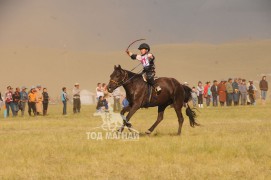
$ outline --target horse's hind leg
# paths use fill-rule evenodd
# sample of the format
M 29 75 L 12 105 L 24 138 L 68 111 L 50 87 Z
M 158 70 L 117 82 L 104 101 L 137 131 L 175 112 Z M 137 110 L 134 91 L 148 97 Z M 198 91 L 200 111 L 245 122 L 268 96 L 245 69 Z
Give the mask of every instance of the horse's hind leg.
M 178 129 L 178 133 L 176 134 L 181 135 L 182 126 L 184 121 L 184 120 L 181 109 L 182 109 L 182 106 L 174 105 L 174 108 L 178 118 L 179 128 Z
M 164 111 L 167 106 L 158 106 L 158 116 L 156 122 L 151 126 L 152 127 L 147 130 L 149 131 L 146 131 L 146 134 L 151 134 L 158 124 L 163 120 L 164 112 Z

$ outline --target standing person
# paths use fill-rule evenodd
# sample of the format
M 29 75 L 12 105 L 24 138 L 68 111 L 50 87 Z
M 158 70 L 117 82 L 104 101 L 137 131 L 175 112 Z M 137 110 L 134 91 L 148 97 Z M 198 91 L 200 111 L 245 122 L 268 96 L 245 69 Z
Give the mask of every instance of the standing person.
M 210 105 L 211 96 L 210 85 L 210 81 L 207 81 L 204 87 L 204 91 L 203 95 L 204 93 L 204 98 L 206 98 L 206 106 L 209 107 Z
M 43 101 L 42 89 L 41 85 L 37 85 L 36 94 L 36 109 L 37 115 L 42 115 L 43 111 L 42 103 Z
M 43 88 L 43 94 L 42 92 L 43 98 L 43 103 L 42 101 L 43 105 L 43 116 L 46 116 L 47 114 L 48 107 L 49 101 L 50 100 L 49 97 L 47 90 L 47 88 Z
M 238 79 L 236 78 L 235 77 L 233 84 L 232 82 L 233 94 L 233 98 L 234 106 L 240 105 L 239 104 L 239 92 L 240 94 L 239 89 Z
M 197 98 L 198 100 L 197 95 L 197 91 L 195 87 L 192 87 L 192 92 L 191 93 L 192 97 L 193 107 L 196 108 L 197 104 Z
M 247 101 L 247 90 L 246 81 L 247 80 L 243 79 L 241 85 L 239 85 L 239 90 L 241 97 L 241 105 L 246 105 Z
M 139 46 L 138 50 L 140 50 L 140 55 L 134 54 L 127 49 L 126 53 L 130 56 L 132 60 L 138 60 L 142 63 L 143 67 L 143 72 L 146 73 L 148 85 L 149 84 L 156 89 L 154 90 L 159 94 L 161 91 L 162 90 L 160 86 L 156 83 L 154 79 L 155 73 L 155 63 L 154 65 L 155 58 L 151 52 L 150 54 L 150 47 L 148 44 L 144 43 Z
M 218 106 L 218 84 L 217 80 L 214 80 L 213 83 L 212 87 L 211 85 L 211 90 L 213 102 L 213 106 L 216 107 Z
M 31 115 L 31 110 L 32 110 L 35 117 L 37 115 L 36 106 L 37 99 L 36 94 L 36 89 L 33 85 L 33 87 L 31 87 L 31 89 L 28 95 L 28 104 L 29 108 L 28 111 L 30 117 Z
M 233 95 L 232 79 L 233 78 L 229 78 L 227 83 L 226 84 L 227 99 L 227 106 L 231 106 L 232 105 Z
M 14 106 L 13 98 L 12 96 L 13 92 L 12 91 L 13 89 L 10 85 L 9 87 L 8 85 L 7 90 L 5 94 L 5 104 L 7 111 L 7 117 L 9 117 L 9 110 L 11 109 L 13 116 L 15 115 Z
M 24 86 L 22 86 L 22 89 L 20 93 L 20 98 L 21 96 L 20 102 L 21 112 L 21 116 L 25 116 L 24 115 L 26 104 L 28 101 L 28 95 L 26 91 L 27 88 Z
M 251 105 L 249 94 L 248 92 L 247 95 L 247 105 Z M 249 90 L 250 82 L 249 80 L 246 85 L 247 89 L 247 92 Z
M 225 80 L 221 80 L 221 81 L 218 85 L 218 89 L 219 99 L 221 107 L 223 107 L 225 105 L 226 97 L 226 84 L 225 86 L 226 81 Z
M 20 93 L 20 88 L 17 87 L 15 90 L 15 91 L 12 96 L 13 96 L 14 108 L 14 116 L 17 116 L 20 109 L 19 108 L 20 98 L 21 100 Z
M 199 81 L 198 84 L 197 89 L 198 103 L 199 108 L 203 108 L 203 95 L 204 89 L 201 81 Z
M 81 106 L 80 95 L 79 83 L 75 83 L 73 90 L 73 113 L 80 113 Z
M 242 78 L 238 78 L 238 87 L 242 85 Z M 239 90 L 239 95 L 238 100 L 239 104 L 238 102 L 239 105 L 241 101 L 241 94 Z
M 120 87 L 119 87 L 115 89 L 112 94 L 114 99 L 114 103 L 113 110 L 114 112 L 119 111 L 117 112 L 121 111 L 121 107 L 120 100 L 121 96 Z
M 102 89 L 104 96 L 103 97 L 104 99 L 108 99 L 109 97 L 109 93 L 107 89 L 107 86 L 104 82 L 102 85 Z
M 259 87 L 261 91 L 261 100 L 263 105 L 265 105 L 266 99 L 268 88 L 268 82 L 266 80 L 266 76 L 263 76 L 261 81 L 260 82 Z
M 250 101 L 250 105 L 255 105 L 255 92 L 253 84 L 253 81 L 248 82 L 250 83 L 249 87 L 248 88 L 248 92 Z
M 67 107 L 68 95 L 67 97 L 66 87 L 63 87 L 62 90 L 61 97 L 63 105 L 63 115 L 67 115 Z
M 102 84 L 100 83 L 98 83 L 96 89 L 96 97 L 98 102 L 100 96 L 104 96 L 103 87 L 102 89 Z
M 3 101 L 2 96 L 0 91 L 0 109 L 1 111 Z
M 258 90 L 257 89 L 253 82 L 254 81 L 250 81 L 252 82 L 252 85 L 254 93 L 254 101 L 253 105 L 256 105 L 256 101 L 257 95 Z

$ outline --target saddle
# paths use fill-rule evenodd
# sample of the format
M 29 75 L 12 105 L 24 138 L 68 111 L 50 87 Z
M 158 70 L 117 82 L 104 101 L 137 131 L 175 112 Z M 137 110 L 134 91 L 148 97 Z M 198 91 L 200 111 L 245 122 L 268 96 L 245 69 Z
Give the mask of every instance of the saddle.
M 149 105 L 151 101 L 152 95 L 153 93 L 151 92 L 155 91 L 153 86 L 149 85 L 151 84 L 148 84 L 147 80 L 147 76 L 146 73 L 143 73 L 142 76 L 143 80 L 147 83 L 148 87 L 148 91 L 147 95 L 148 99 L 146 103 L 146 105 Z M 156 79 L 158 79 L 158 77 L 154 77 L 154 81 Z

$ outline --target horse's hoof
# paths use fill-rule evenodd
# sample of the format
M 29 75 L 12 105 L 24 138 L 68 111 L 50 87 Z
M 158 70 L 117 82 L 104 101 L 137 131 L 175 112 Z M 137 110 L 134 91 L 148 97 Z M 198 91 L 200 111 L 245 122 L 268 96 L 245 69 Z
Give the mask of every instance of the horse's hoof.
M 122 131 L 123 133 L 124 127 L 122 127 L 118 129 L 117 132 L 121 133 Z
M 148 135 L 152 134 L 151 133 L 150 129 L 149 131 L 148 129 L 145 133 Z
M 128 122 L 127 121 L 125 125 L 129 128 L 132 128 L 132 124 Z

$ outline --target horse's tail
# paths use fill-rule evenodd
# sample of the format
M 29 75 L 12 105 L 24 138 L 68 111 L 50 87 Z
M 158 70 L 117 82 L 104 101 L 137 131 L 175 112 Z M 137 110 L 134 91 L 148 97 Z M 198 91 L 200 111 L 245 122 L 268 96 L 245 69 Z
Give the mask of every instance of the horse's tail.
M 185 93 L 185 95 L 184 102 L 187 103 L 192 99 L 192 93 L 191 95 L 192 89 L 191 88 L 185 85 L 182 85 L 184 89 Z
M 197 117 L 196 113 L 193 109 L 192 110 L 188 104 L 185 106 L 187 106 L 186 109 L 186 114 L 189 118 L 190 122 L 190 126 L 192 127 L 199 126 L 201 125 L 197 123 L 195 119 Z
M 192 90 L 191 88 L 185 85 L 182 85 L 184 89 L 185 93 L 185 95 L 184 102 L 187 103 L 186 106 L 186 114 L 189 118 L 190 122 L 190 126 L 192 127 L 196 126 L 200 126 L 201 125 L 197 123 L 195 119 L 196 119 L 197 116 L 195 111 L 189 107 L 191 106 L 188 105 L 188 103 L 192 98 L 192 93 L 191 95 Z

